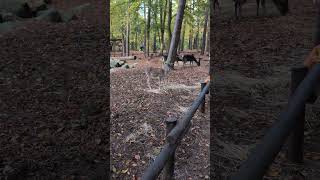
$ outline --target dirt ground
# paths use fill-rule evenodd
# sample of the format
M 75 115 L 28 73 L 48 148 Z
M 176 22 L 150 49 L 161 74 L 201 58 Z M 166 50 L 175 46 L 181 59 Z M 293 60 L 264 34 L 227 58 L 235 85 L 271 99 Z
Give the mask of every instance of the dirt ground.
M 267 16 L 256 17 L 252 0 L 247 7 L 244 16 L 239 22 L 225 16 L 227 9 L 221 17 L 217 12 L 217 19 L 214 25 L 215 39 L 214 45 L 215 53 L 211 64 L 214 71 L 214 80 L 211 95 L 210 117 L 213 121 L 211 133 L 211 159 L 210 170 L 212 179 L 224 179 L 237 170 L 239 166 L 246 158 L 249 151 L 259 142 L 273 122 L 277 120 L 280 113 L 286 106 L 288 101 L 290 84 L 290 68 L 302 65 L 304 59 L 312 48 L 313 43 L 312 38 L 315 19 L 315 9 L 310 1 L 302 1 L 294 0 L 289 2 L 290 6 L 290 13 L 286 16 L 281 17 L 271 9 Z M 320 179 L 319 145 L 320 139 L 318 131 L 319 125 L 319 102 L 307 106 L 307 123 L 305 129 L 305 166 L 295 165 L 288 163 L 285 157 L 286 145 L 278 156 L 266 175 L 264 179 Z
M 63 1 L 53 0 L 54 5 L 59 8 L 69 8 L 89 2 L 96 7 L 81 15 L 78 20 L 67 23 L 60 23 L 54 24 L 30 19 L 24 22 L 23 26 L 13 31 L 0 35 L 0 42 L 0 130 L 0 179 L 83 179 L 106 178 L 109 161 L 108 153 L 109 149 L 109 130 L 106 115 L 108 107 L 108 89 L 106 82 L 105 39 L 104 20 L 105 16 L 103 12 L 104 2 L 95 0 L 89 1 L 83 1 L 75 0 L 70 3 L 64 3 Z
M 137 63 L 137 67 L 129 70 L 120 68 L 111 70 L 111 150 L 112 159 L 111 164 L 113 179 L 128 179 L 141 177 L 143 172 L 158 154 L 164 144 L 165 136 L 165 127 L 164 120 L 170 116 L 180 117 L 187 110 L 200 91 L 200 81 L 204 80 L 208 75 L 209 62 L 208 57 L 202 56 L 203 59 L 200 66 L 186 64 L 185 66 L 176 64 L 176 70 L 172 72 L 168 75 L 168 83 L 164 84 L 161 90 L 158 90 L 159 81 L 155 79 L 151 82 L 152 90 L 149 90 L 146 82 L 147 78 L 144 72 L 146 62 L 142 53 L 137 52 L 133 52 L 139 58 L 128 63 Z M 196 113 L 191 130 L 186 137 L 177 151 L 176 175 L 176 179 L 203 178 L 209 175 L 209 113 L 207 108 L 206 113 Z M 161 61 L 159 56 L 152 60 L 154 67 L 161 67 Z
M 289 95 L 290 81 L 290 68 L 302 65 L 303 60 L 311 49 L 313 44 L 312 39 L 315 11 L 312 2 L 293 0 L 290 4 L 290 13 L 286 16 L 280 16 L 271 3 L 267 4 L 268 9 L 267 14 L 256 18 L 254 1 L 249 1 L 244 10 L 243 17 L 237 22 L 233 17 L 233 8 L 227 3 L 222 3 L 222 11 L 216 13 L 216 20 L 214 26 L 215 41 L 213 46 L 215 53 L 212 57 L 211 65 L 214 75 L 210 105 L 210 114 L 212 123 L 210 147 L 211 159 L 209 168 L 208 140 L 210 131 L 208 114 L 197 113 L 193 121 L 193 129 L 186 137 L 183 144 L 179 146 L 177 156 L 176 179 L 205 179 L 209 169 L 211 173 L 211 179 L 224 179 L 237 170 L 250 151 L 261 139 L 282 110 L 286 107 Z M 113 178 L 119 179 L 139 178 L 155 156 L 159 153 L 164 141 L 165 134 L 163 121 L 173 112 L 179 117 L 183 109 L 189 106 L 199 91 L 198 82 L 205 77 L 208 69 L 207 64 L 202 64 L 201 67 L 182 67 L 173 72 L 165 89 L 157 93 L 148 91 L 146 84 L 146 78 L 143 72 L 143 66 L 129 70 L 119 69 L 111 72 L 111 109 L 112 113 L 111 146 Z M 291 164 L 285 160 L 286 145 L 267 173 L 264 179 L 319 179 L 319 159 L 320 151 L 318 143 L 320 139 L 318 131 L 319 125 L 319 102 L 307 107 L 307 122 L 305 132 L 305 162 L 304 166 Z M 193 91 L 189 91 L 191 86 L 198 87 Z M 144 60 L 139 60 L 135 62 L 142 65 Z M 180 84 L 173 89 L 172 84 Z M 154 88 L 158 87 L 155 81 Z

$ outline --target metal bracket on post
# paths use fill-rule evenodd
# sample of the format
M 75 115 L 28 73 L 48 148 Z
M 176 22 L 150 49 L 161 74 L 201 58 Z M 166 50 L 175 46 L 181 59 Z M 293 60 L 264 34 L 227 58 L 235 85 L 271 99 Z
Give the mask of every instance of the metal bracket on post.
M 200 105 L 200 111 L 201 113 L 205 113 L 205 95 L 202 102 Z M 205 82 L 201 82 L 201 92 L 202 92 L 207 83 Z
M 296 118 L 298 118 L 298 122 L 292 133 L 289 138 L 289 146 L 287 154 L 287 158 L 292 162 L 297 163 L 302 163 L 303 161 L 303 154 L 304 134 L 305 114 L 305 103 L 301 108 L 301 110 L 300 115 Z M 291 96 L 292 96 L 299 85 L 301 83 L 308 72 L 308 70 L 305 66 L 301 68 L 292 68 L 291 71 Z M 307 101 L 310 102 L 310 99 Z
M 163 174 L 162 179 L 165 180 L 173 180 L 174 178 L 174 168 L 175 154 L 175 150 L 170 158 L 169 156 L 169 158 L 165 165 L 163 170 Z M 172 129 L 176 126 L 177 122 L 177 119 L 175 118 L 169 118 L 165 120 L 166 126 L 166 135 L 168 135 Z

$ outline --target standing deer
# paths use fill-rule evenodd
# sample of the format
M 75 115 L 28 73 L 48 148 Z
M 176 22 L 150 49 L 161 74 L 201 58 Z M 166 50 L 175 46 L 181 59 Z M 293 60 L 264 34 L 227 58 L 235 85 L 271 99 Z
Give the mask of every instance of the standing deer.
M 286 15 L 289 10 L 288 5 L 288 0 L 272 0 L 274 4 L 280 12 L 282 15 Z M 234 1 L 235 15 L 238 20 L 239 16 L 241 17 L 241 11 L 243 4 L 244 4 L 248 1 L 246 0 L 232 0 Z M 259 16 L 259 11 L 260 3 L 264 11 L 265 14 L 266 12 L 265 0 L 256 0 L 257 8 L 257 16 Z
M 156 67 L 152 67 L 150 63 L 150 59 L 148 59 L 147 66 L 145 68 L 145 73 L 147 77 L 147 83 L 150 90 L 152 89 L 151 87 L 150 80 L 154 78 L 157 78 L 159 81 L 159 90 L 161 89 L 161 85 L 163 81 L 165 84 L 165 80 L 167 76 L 170 69 L 162 63 L 162 64 L 161 68 Z
M 190 63 L 190 65 L 193 64 L 194 61 L 198 66 L 200 66 L 200 62 L 201 58 L 199 58 L 199 61 L 197 61 L 193 54 L 191 55 L 184 55 L 182 60 L 183 60 L 184 65 L 188 60 Z

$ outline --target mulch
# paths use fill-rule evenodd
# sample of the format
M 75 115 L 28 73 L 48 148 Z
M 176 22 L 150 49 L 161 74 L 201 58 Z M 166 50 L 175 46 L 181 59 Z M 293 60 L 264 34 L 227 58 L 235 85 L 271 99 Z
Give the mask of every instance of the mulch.
M 1 146 L 0 153 L 0 178 L 17 179 L 31 179 L 35 178 L 54 179 L 92 179 L 99 176 L 105 177 L 109 162 L 109 129 L 106 116 L 108 105 L 108 92 L 107 65 L 105 61 L 105 36 L 102 22 L 97 24 L 98 17 L 92 18 L 89 11 L 74 22 L 54 24 L 40 21 L 28 20 L 23 27 L 8 33 L 0 37 L 0 62 L 0 105 L 1 109 L 0 120 L 0 142 Z M 100 7 L 103 3 L 96 1 L 91 2 Z M 82 4 L 79 0 L 77 5 Z

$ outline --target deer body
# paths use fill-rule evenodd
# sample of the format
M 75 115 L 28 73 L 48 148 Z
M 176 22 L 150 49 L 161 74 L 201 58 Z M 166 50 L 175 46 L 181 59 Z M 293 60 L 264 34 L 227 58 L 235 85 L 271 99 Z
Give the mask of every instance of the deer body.
M 194 61 L 199 67 L 200 65 L 200 59 L 199 57 L 199 61 L 197 61 L 193 54 L 191 55 L 184 55 L 183 58 L 183 62 L 184 64 L 189 61 L 191 66 L 191 63 L 192 65 Z
M 163 63 L 161 68 L 156 67 L 152 67 L 148 61 L 148 63 L 145 69 L 145 73 L 147 77 L 147 83 L 150 90 L 152 89 L 151 86 L 150 80 L 154 79 L 155 78 L 159 80 L 159 89 L 160 91 L 161 87 L 162 82 L 164 82 L 167 75 L 168 75 L 169 69 L 168 67 L 164 66 L 164 64 Z

